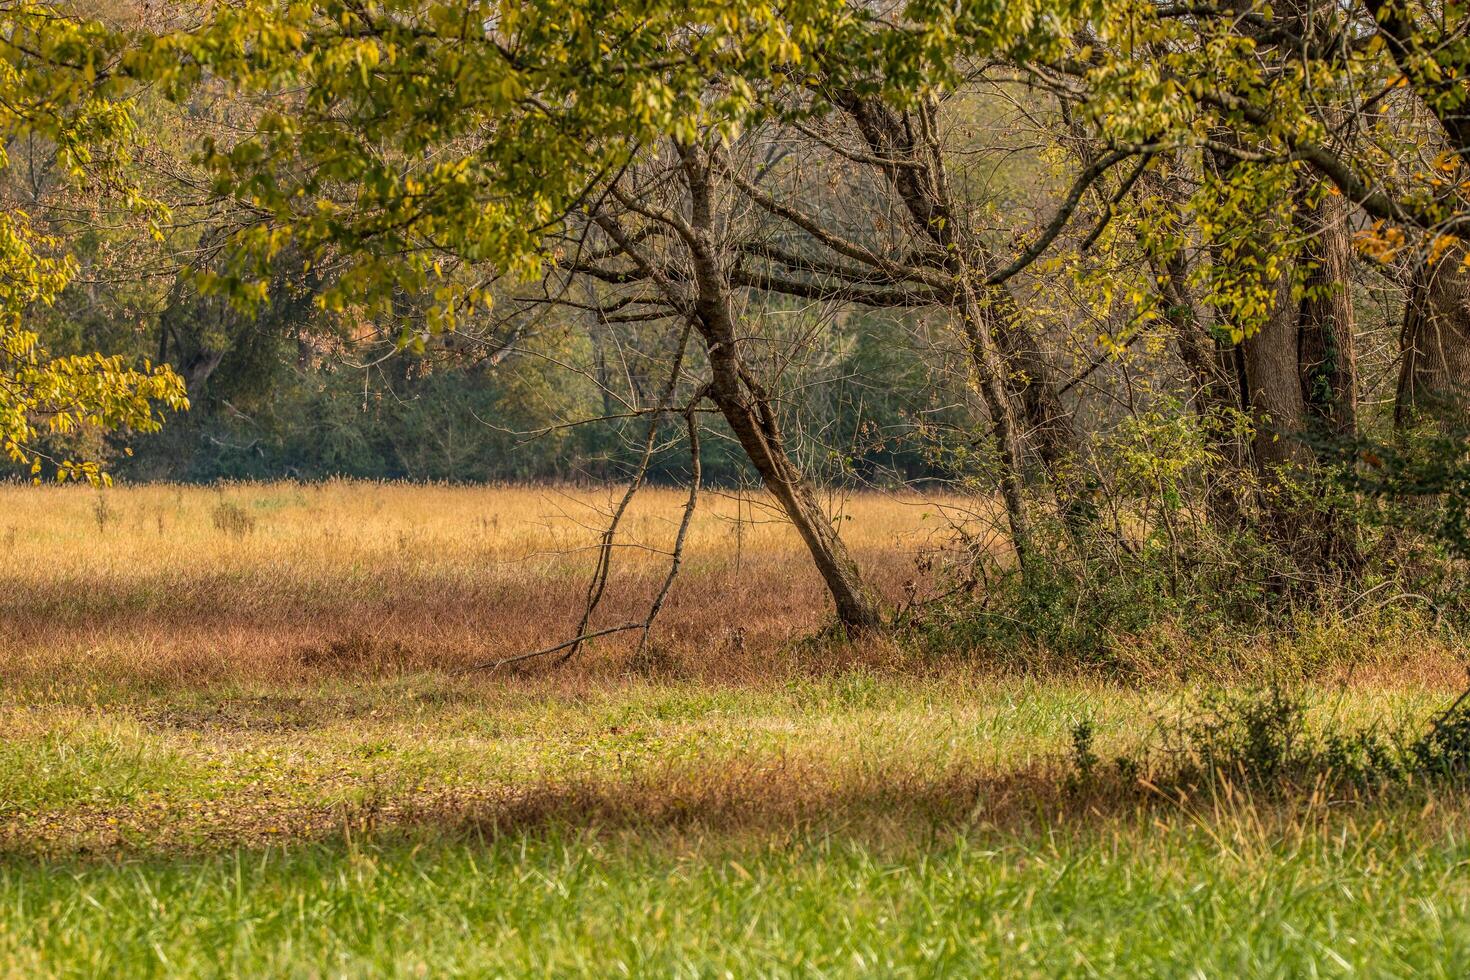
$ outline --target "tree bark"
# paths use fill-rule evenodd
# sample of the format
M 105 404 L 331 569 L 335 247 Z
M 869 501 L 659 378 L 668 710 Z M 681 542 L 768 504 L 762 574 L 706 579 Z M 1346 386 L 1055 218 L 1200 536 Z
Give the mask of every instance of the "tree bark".
M 1348 226 L 1349 208 L 1343 196 L 1329 192 L 1300 212 L 1299 223 L 1307 242 L 1303 257 L 1308 263 L 1301 304 L 1298 349 L 1299 380 L 1305 429 L 1318 462 L 1335 459 L 1338 445 L 1357 436 L 1358 382 L 1355 335 L 1356 319 L 1350 280 L 1352 245 Z M 1333 505 L 1314 511 L 1308 524 L 1310 546 L 1318 550 L 1308 557 L 1320 565 L 1351 569 L 1361 564 L 1361 549 L 1352 520 Z
M 1298 261 L 1306 263 L 1301 299 L 1293 300 L 1293 285 L 1299 276 L 1288 269 L 1279 280 L 1277 298 L 1267 323 L 1243 344 L 1245 399 L 1256 427 L 1251 451 L 1264 488 L 1262 499 L 1267 532 L 1306 567 L 1351 566 L 1357 562 L 1358 549 L 1351 529 L 1334 510 L 1303 506 L 1283 494 L 1289 478 L 1320 480 L 1319 464 L 1333 456 L 1332 443 L 1355 435 L 1357 374 L 1353 334 L 1355 317 L 1348 275 L 1351 259 L 1351 245 L 1346 227 L 1347 208 L 1338 196 L 1328 195 L 1311 204 L 1303 192 L 1293 221 L 1306 243 Z
M 998 349 L 992 311 L 984 307 L 967 284 L 962 290 L 963 306 L 961 319 L 968 343 L 971 362 L 977 385 L 991 418 L 1001 459 L 1000 489 L 1014 548 L 1023 576 L 1029 571 L 1033 551 L 1031 527 L 1024 487 L 1024 445 L 1010 394 L 1004 382 L 1006 365 Z
M 678 284 L 612 222 L 604 220 L 601 226 L 691 322 L 705 344 L 712 377 L 704 391 L 723 416 L 770 494 L 774 497 L 803 540 L 834 601 L 839 622 L 850 631 L 862 632 L 880 628 L 884 622 L 879 602 L 865 584 L 859 570 L 811 485 L 786 449 L 774 402 L 745 361 L 732 288 L 719 246 L 709 152 L 695 146 L 676 144 L 689 197 L 687 218 L 644 208 L 645 215 L 664 222 L 687 246 L 689 277 Z
M 1452 428 L 1463 428 L 1470 424 L 1470 272 L 1464 264 L 1470 249 L 1458 243 L 1432 264 L 1418 263 L 1410 283 L 1401 335 L 1401 363 L 1395 407 L 1395 424 L 1403 428 L 1418 418 L 1427 418 Z
M 1300 223 L 1308 241 L 1303 258 L 1312 265 L 1305 277 L 1299 344 L 1300 379 L 1305 418 L 1310 429 L 1327 438 L 1352 437 L 1357 429 L 1357 367 L 1355 337 L 1355 313 L 1349 278 L 1352 255 L 1347 203 L 1340 194 L 1326 194 L 1317 205 L 1307 208 Z
M 1246 391 L 1243 399 L 1254 423 L 1252 453 L 1257 471 L 1268 487 L 1278 484 L 1282 468 L 1304 464 L 1308 458 L 1299 439 L 1303 417 L 1303 407 L 1298 365 L 1299 315 L 1298 305 L 1292 302 L 1292 274 L 1288 271 L 1280 279 L 1271 315 L 1258 331 L 1243 342 Z
M 810 484 L 795 466 L 784 447 L 780 430 L 768 400 L 738 379 L 739 369 L 727 364 L 715 371 L 717 381 L 711 386 L 710 397 L 721 412 L 761 478 L 764 487 L 774 497 L 803 540 L 834 601 L 838 618 L 844 627 L 859 632 L 880 628 L 884 622 L 877 602 L 864 583 L 859 570 Z M 711 360 L 721 355 L 712 347 Z
M 858 568 L 810 484 L 787 453 L 778 420 L 769 396 L 741 361 L 728 285 L 712 262 L 695 257 L 699 296 L 695 304 L 697 328 L 706 344 L 712 375 L 709 396 L 726 420 L 769 493 L 775 498 L 804 541 L 834 600 L 839 621 L 850 630 L 863 631 L 879 628 L 884 622 L 877 602 L 863 581 Z
M 1189 284 L 1189 269 L 1185 255 L 1178 251 L 1151 263 L 1165 304 L 1164 317 L 1173 332 L 1178 355 L 1194 383 L 1193 404 L 1209 444 L 1222 463 L 1221 471 L 1209 475 L 1206 504 L 1211 518 L 1221 528 L 1237 527 L 1244 517 L 1240 491 L 1243 481 L 1236 479 L 1249 465 L 1249 453 L 1238 434 L 1232 415 L 1242 406 L 1236 371 L 1231 370 L 1231 350 L 1223 347 L 1208 332 L 1201 306 Z

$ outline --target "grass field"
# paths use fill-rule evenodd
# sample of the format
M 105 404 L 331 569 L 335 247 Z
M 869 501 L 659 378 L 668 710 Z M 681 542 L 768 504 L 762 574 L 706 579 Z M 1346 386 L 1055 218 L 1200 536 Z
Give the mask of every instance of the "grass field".
M 488 674 L 463 667 L 566 639 L 575 625 L 606 493 L 326 484 L 193 489 L 0 489 L 0 971 L 7 975 L 1178 976 L 1462 976 L 1470 959 L 1470 798 L 1458 788 L 1418 784 L 1368 796 L 1307 789 L 1268 797 L 1241 792 L 1170 802 L 1146 789 L 1079 792 L 1071 781 L 1070 728 L 1090 718 L 1104 759 L 1147 738 L 1156 720 L 1183 712 L 1204 685 L 1250 686 L 1272 654 L 1235 652 L 1210 669 L 1115 678 L 996 662 L 983 649 L 924 654 L 887 641 L 846 646 L 806 640 L 826 623 L 825 598 L 792 533 L 751 502 L 714 498 L 695 526 L 687 562 L 656 636 L 657 659 L 631 664 L 629 640 L 606 640 L 574 664 Z M 1365 627 L 1294 670 L 1317 723 L 1402 724 L 1429 716 L 1464 684 L 1457 650 L 1376 636 Z M 873 496 L 841 501 L 850 544 L 891 601 L 927 584 L 913 559 L 940 535 L 944 519 L 934 504 Z M 620 623 L 657 591 L 682 498 L 653 491 L 638 505 L 603 616 Z

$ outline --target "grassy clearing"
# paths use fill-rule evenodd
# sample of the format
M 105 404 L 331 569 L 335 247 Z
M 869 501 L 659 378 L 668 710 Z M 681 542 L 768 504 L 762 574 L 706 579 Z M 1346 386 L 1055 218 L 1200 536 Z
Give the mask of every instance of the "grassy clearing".
M 117 491 L 100 526 L 90 491 L 0 489 L 0 507 L 18 527 L 0 583 L 0 970 L 8 975 L 925 975 L 1454 975 L 1470 958 L 1470 800 L 1460 788 L 1412 785 L 1370 796 L 1305 787 L 1269 798 L 1235 794 L 1169 802 L 1141 787 L 1080 791 L 1071 779 L 1070 727 L 1089 718 L 1103 762 L 1146 739 L 1156 720 L 1185 710 L 1203 684 L 1249 685 L 1269 650 L 1182 682 L 1166 671 L 1122 685 L 1102 678 L 995 669 L 978 650 L 930 660 L 887 645 L 845 648 L 777 641 L 823 622 L 821 595 L 784 528 L 748 525 L 737 570 L 724 517 L 708 514 L 659 642 L 664 664 L 654 673 L 630 667 L 627 647 L 608 642 L 572 670 L 456 675 L 447 668 L 565 635 L 588 556 L 551 552 L 592 533 L 555 516 L 561 493 L 336 486 Z M 1313 724 L 1400 725 L 1428 717 L 1463 681 L 1453 650 L 1401 643 L 1365 660 L 1326 631 L 1304 640 L 1320 647 L 1287 671 L 1306 687 Z M 853 537 L 898 595 L 926 532 L 921 510 L 901 501 L 855 499 Z M 633 605 L 655 579 L 657 556 L 629 551 L 619 602 Z M 653 494 L 639 526 L 653 539 L 679 502 Z M 254 515 L 249 531 L 213 526 L 222 499 Z M 707 614 L 731 589 L 745 631 Z M 469 534 L 485 512 L 504 514 L 498 530 Z
M 6 791 L 0 863 L 0 968 L 15 975 L 442 975 L 941 975 L 1296 974 L 1452 975 L 1470 953 L 1470 803 L 1459 791 L 1412 788 L 1379 798 L 1200 799 L 1181 806 L 1141 794 L 1080 798 L 1067 788 L 1067 729 L 1078 716 L 1096 719 L 1102 754 L 1133 744 L 1155 715 L 1175 709 L 1182 693 L 1053 680 L 944 674 L 924 679 L 856 670 L 753 686 L 631 680 L 590 688 L 553 679 L 453 684 L 430 678 L 324 685 L 312 692 L 196 691 L 167 705 L 10 706 L 0 780 Z M 1321 690 L 1315 719 L 1423 717 L 1434 692 Z
M 331 483 L 198 488 L 148 487 L 98 492 L 85 488 L 0 486 L 0 674 L 0 678 L 40 685 L 62 680 L 105 688 L 154 683 L 166 689 L 240 681 L 314 680 L 323 675 L 395 673 L 460 666 L 560 642 L 577 623 L 596 541 L 617 490 L 463 488 Z M 796 534 L 756 498 L 709 496 L 690 534 L 685 572 L 661 616 L 660 648 L 690 668 L 729 677 L 765 671 L 791 638 L 819 630 L 829 615 L 823 588 Z M 875 585 L 896 601 L 908 582 L 923 580 L 913 560 L 923 546 L 942 537 L 945 507 L 912 499 L 866 496 L 835 501 L 855 552 L 872 569 Z M 628 516 L 604 613 L 610 623 L 640 617 L 663 579 L 684 496 L 675 491 L 646 490 Z M 628 645 L 615 637 L 598 648 L 615 656 Z

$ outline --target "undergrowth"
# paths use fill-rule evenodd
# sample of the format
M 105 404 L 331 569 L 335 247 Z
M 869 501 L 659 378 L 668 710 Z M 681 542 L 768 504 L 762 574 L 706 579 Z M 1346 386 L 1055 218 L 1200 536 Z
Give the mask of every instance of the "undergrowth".
M 936 652 L 974 650 L 998 661 L 1051 662 L 1124 675 L 1143 668 L 1237 659 L 1251 648 L 1270 647 L 1270 661 L 1279 666 L 1311 669 L 1380 655 L 1396 646 L 1433 644 L 1457 649 L 1470 625 L 1470 567 L 1425 540 L 1406 533 L 1355 531 L 1352 564 L 1311 565 L 1255 532 L 1219 532 L 1204 524 L 1166 526 L 1146 533 L 1102 526 L 1071 530 L 1058 524 L 1043 527 L 1024 572 L 1002 556 L 960 557 L 949 565 L 950 587 L 939 600 L 913 605 L 900 617 L 904 635 L 921 648 Z
M 1071 783 L 1076 788 L 1095 786 L 1108 777 L 1176 797 L 1225 786 L 1266 792 L 1319 787 L 1381 789 L 1427 781 L 1463 784 L 1470 778 L 1470 689 L 1419 728 L 1345 725 L 1334 720 L 1314 727 L 1303 697 L 1283 687 L 1276 685 L 1254 691 L 1206 694 L 1193 711 L 1159 724 L 1142 744 L 1114 756 L 1109 767 L 1103 766 L 1095 747 L 1092 720 L 1077 721 L 1071 728 Z

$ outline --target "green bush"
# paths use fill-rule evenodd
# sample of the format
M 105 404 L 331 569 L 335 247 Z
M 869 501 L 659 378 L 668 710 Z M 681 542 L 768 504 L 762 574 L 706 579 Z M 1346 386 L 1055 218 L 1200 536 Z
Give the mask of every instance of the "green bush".
M 1195 711 L 1159 725 L 1151 741 L 1114 759 L 1114 770 L 1129 783 L 1146 776 L 1149 786 L 1171 793 L 1185 794 L 1222 785 L 1256 789 L 1322 786 L 1386 787 L 1421 780 L 1470 780 L 1470 690 L 1416 731 L 1406 728 L 1395 731 L 1329 725 L 1312 727 L 1305 701 L 1277 684 L 1267 688 L 1236 694 L 1206 694 Z M 1073 784 L 1080 786 L 1095 782 L 1098 760 L 1092 749 L 1091 729 L 1073 726 Z

